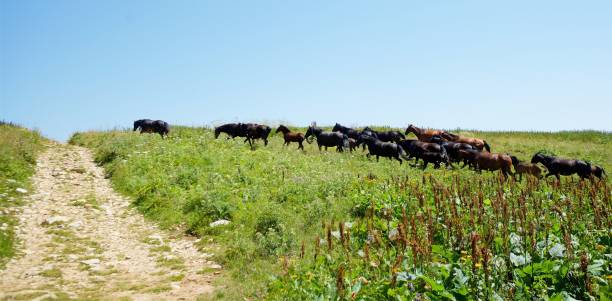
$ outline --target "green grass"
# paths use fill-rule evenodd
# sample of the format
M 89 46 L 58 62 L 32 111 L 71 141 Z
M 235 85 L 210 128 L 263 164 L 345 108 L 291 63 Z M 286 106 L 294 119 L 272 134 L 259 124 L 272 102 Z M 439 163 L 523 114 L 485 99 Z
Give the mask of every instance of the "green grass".
M 26 194 L 15 191 L 19 188 L 25 189 L 29 192 L 31 190 L 29 178 L 33 173 L 37 155 L 42 150 L 44 139 L 38 132 L 28 130 L 12 124 L 0 122 L 0 226 L 6 224 L 6 227 L 0 228 L 0 268 L 1 270 L 9 259 L 16 254 L 15 245 L 14 227 L 16 223 L 13 209 L 17 206 L 23 203 L 23 198 Z
M 45 270 L 41 272 L 40 271 L 40 275 L 45 277 L 52 278 L 60 278 L 62 277 L 62 273 L 60 269 L 58 268 L 53 268 Z
M 283 147 L 281 136 L 273 135 L 267 148 L 260 141 L 253 152 L 240 140 L 226 140 L 224 135 L 215 140 L 209 128 L 173 127 L 170 139 L 163 140 L 155 135 L 142 135 L 120 131 L 76 133 L 69 142 L 95 149 L 95 160 L 104 166 L 116 189 L 134 199 L 134 205 L 148 217 L 169 229 L 181 224 L 188 233 L 204 237 L 203 243 L 210 238 L 219 246 L 214 259 L 222 264 L 225 270 L 218 283 L 228 288 L 215 293 L 216 299 L 273 298 L 294 292 L 290 285 L 296 276 L 290 271 L 299 271 L 305 275 L 316 272 L 320 277 L 313 277 L 319 284 L 331 288 L 323 296 L 333 296 L 331 286 L 335 287 L 334 272 L 323 270 L 314 263 L 299 258 L 301 244 L 305 242 L 308 258 L 313 258 L 315 236 L 326 237 L 322 227 L 337 226 L 338 220 L 364 224 L 366 212 L 372 210 L 378 213 L 386 207 L 396 208 L 391 222 L 397 223 L 397 210 L 402 207 L 416 208 L 417 201 L 406 188 L 419 184 L 427 191 L 425 203 L 433 203 L 431 186 L 442 185 L 450 190 L 457 180 L 477 192 L 478 183 L 491 183 L 484 191 L 485 197 L 493 199 L 497 192 L 495 186 L 497 175 L 489 173 L 477 174 L 469 170 L 421 170 L 384 159 L 379 162 L 367 159 L 361 151 L 341 154 L 334 151 L 319 152 L 314 145 L 305 144 L 306 152 L 296 150 L 297 146 Z M 588 160 L 609 170 L 612 165 L 610 151 L 612 134 L 592 131 L 549 133 L 501 132 L 480 132 L 459 130 L 461 134 L 483 138 L 491 145 L 493 152 L 508 152 L 528 161 L 533 153 L 542 150 L 561 156 Z M 208 223 L 222 218 L 231 220 L 232 224 L 211 229 Z M 525 180 L 522 184 L 510 184 L 506 189 L 513 191 L 527 188 Z M 330 254 L 331 266 L 337 267 L 339 254 Z M 391 230 L 384 220 L 380 226 L 381 235 Z M 301 282 L 304 290 L 313 289 L 313 283 Z M 552 179 L 540 189 L 549 189 Z M 288 267 L 284 267 L 284 255 L 288 258 Z M 392 261 L 391 254 L 380 257 Z M 575 185 L 565 178 L 564 185 Z M 437 181 L 429 182 L 430 176 Z

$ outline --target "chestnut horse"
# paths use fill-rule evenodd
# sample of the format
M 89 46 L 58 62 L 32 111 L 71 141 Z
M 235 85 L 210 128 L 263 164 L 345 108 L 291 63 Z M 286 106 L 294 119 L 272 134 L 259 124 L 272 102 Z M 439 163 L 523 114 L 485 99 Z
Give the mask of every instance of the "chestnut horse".
M 511 170 L 512 166 L 512 160 L 510 156 L 506 154 L 494 154 L 487 152 L 481 152 L 476 155 L 475 162 L 478 171 L 482 170 L 486 170 L 491 171 L 500 170 L 505 180 L 508 175 L 513 175 Z
M 519 181 L 522 181 L 522 174 L 528 174 L 533 176 L 537 178 L 541 178 L 541 171 L 540 167 L 537 166 L 537 164 L 520 161 L 516 156 L 510 156 L 515 170 L 515 173 L 519 175 Z
M 442 130 L 422 129 L 410 124 L 406 129 L 405 134 L 407 135 L 412 132 L 416 136 L 419 141 L 427 142 L 431 142 L 431 141 L 434 136 L 438 136 L 446 140 L 453 141 L 453 139 L 458 137 L 458 136 L 447 132 Z
M 298 149 L 300 149 L 304 150 L 303 144 L 302 143 L 305 139 L 303 134 L 298 132 L 291 132 L 290 129 L 283 125 L 280 125 L 277 129 L 275 133 L 282 132 L 283 134 L 284 141 L 285 141 L 283 145 L 285 145 L 289 146 L 290 142 L 296 142 L 299 144 Z

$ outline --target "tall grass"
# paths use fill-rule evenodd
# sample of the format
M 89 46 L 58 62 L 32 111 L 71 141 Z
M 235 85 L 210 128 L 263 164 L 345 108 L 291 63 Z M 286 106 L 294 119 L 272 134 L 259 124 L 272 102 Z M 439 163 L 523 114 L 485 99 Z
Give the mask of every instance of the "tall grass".
M 488 173 L 478 174 L 468 170 L 421 170 L 384 159 L 379 162 L 366 159 L 361 151 L 351 153 L 319 152 L 314 145 L 306 145 L 306 152 L 296 150 L 297 145 L 283 147 L 280 135 L 273 136 L 267 148 L 260 141 L 256 150 L 252 151 L 240 140 L 215 139 L 209 128 L 174 127 L 169 139 L 161 140 L 159 136 L 118 131 L 76 133 L 69 142 L 94 149 L 96 161 L 104 166 L 116 189 L 133 197 L 135 206 L 146 215 L 166 227 L 180 227 L 189 233 L 203 237 L 202 242 L 214 242 L 216 259 L 224 265 L 226 271 L 219 283 L 223 288 L 217 294 L 217 299 L 272 298 L 295 292 L 289 284 L 300 277 L 294 271 L 308 275 L 318 269 L 301 257 L 303 248 L 308 258 L 314 258 L 314 240 L 323 250 L 328 236 L 344 233 L 338 229 L 338 222 L 343 221 L 364 224 L 373 204 L 376 214 L 388 206 L 395 208 L 393 218 L 406 203 L 415 206 L 416 199 L 397 185 L 404 182 L 409 186 L 431 178 L 446 186 L 457 181 L 461 183 L 496 183 L 497 175 Z M 551 133 L 503 133 L 477 132 L 472 134 L 485 138 L 496 152 L 510 152 L 527 161 L 535 151 L 544 150 L 562 156 L 584 158 L 609 170 L 612 164 L 609 149 L 612 134 L 591 132 Z M 334 264 L 334 273 L 321 274 L 320 283 L 338 289 L 335 280 L 339 267 Z M 218 219 L 232 220 L 229 225 L 212 228 L 208 224 Z M 386 220 L 374 219 L 381 231 L 390 231 Z M 527 187 L 524 181 L 505 188 L 513 191 Z M 343 274 L 352 275 L 351 266 L 342 265 Z M 335 254 L 329 258 L 337 263 Z M 492 187 L 489 193 L 498 193 Z M 356 256 L 350 252 L 343 256 Z M 347 248 L 358 248 L 347 244 Z M 293 295 L 302 298 L 307 295 Z
M 23 193 L 17 191 L 18 188 L 29 190 L 30 188 L 29 178 L 33 173 L 37 155 L 43 147 L 42 144 L 44 140 L 38 132 L 25 129 L 15 124 L 4 122 L 0 122 L 0 268 L 3 267 L 7 260 L 15 254 L 15 244 L 14 227 L 16 223 L 13 209 L 18 205 L 22 203 Z

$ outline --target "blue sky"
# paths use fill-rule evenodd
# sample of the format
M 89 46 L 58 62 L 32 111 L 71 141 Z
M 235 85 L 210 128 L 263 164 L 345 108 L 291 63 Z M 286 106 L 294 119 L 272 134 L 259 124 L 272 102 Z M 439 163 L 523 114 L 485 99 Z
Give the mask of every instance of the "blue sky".
M 319 124 L 374 125 L 406 126 L 410 122 L 424 127 L 524 130 L 612 129 L 612 1 L 352 1 L 61 1 L 0 1 L 0 118 L 38 129 L 52 138 L 63 140 L 76 130 L 129 127 L 133 120 L 143 118 L 163 119 L 173 124 L 198 125 L 235 121 L 282 122 L 304 125 L 316 120 Z

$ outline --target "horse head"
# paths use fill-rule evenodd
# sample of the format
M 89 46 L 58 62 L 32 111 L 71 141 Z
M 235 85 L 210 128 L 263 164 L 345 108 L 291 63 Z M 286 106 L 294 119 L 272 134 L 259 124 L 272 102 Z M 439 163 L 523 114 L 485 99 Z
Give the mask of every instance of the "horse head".
M 532 164 L 539 163 L 543 163 L 545 160 L 545 155 L 540 152 L 538 152 L 532 157 L 531 162 Z
M 333 126 L 332 131 L 342 131 L 342 127 L 343 128 L 339 123 L 335 123 L 334 128 Z
M 406 128 L 405 135 L 407 135 L 411 132 L 415 133 L 416 135 L 417 131 L 417 128 L 412 124 L 411 124 Z
M 134 125 L 133 130 L 134 131 L 136 131 L 140 125 L 142 121 L 143 120 L 136 120 L 135 122 L 134 120 L 133 127 Z

